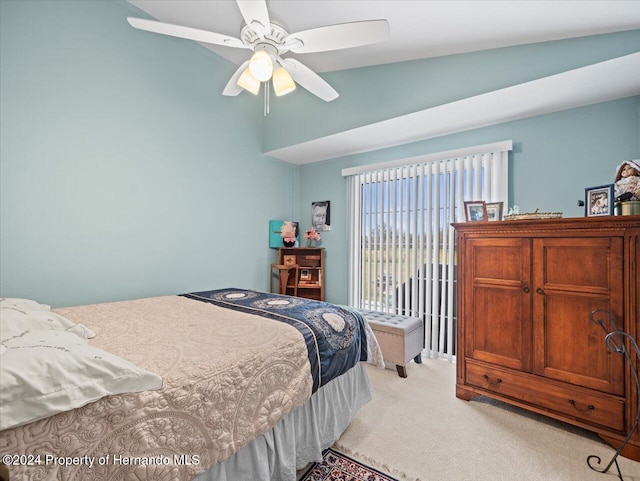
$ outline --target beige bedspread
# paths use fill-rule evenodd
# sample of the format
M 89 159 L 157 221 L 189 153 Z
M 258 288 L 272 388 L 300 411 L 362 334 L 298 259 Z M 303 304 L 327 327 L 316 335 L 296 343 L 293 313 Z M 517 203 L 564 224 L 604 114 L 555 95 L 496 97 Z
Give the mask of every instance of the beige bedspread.
M 164 385 L 161 390 L 107 397 L 83 407 L 23 426 L 0 432 L 0 449 L 2 453 L 41 455 L 41 465 L 11 467 L 12 480 L 117 480 L 174 479 L 189 480 L 209 467 L 223 460 L 258 436 L 268 431 L 282 417 L 311 396 L 312 384 L 306 347 L 302 337 L 296 329 L 286 324 L 176 296 L 168 296 L 61 309 L 54 311 L 94 330 L 98 335 L 90 342 L 163 377 Z M 75 466 L 64 467 L 59 464 L 69 462 L 80 463 Z

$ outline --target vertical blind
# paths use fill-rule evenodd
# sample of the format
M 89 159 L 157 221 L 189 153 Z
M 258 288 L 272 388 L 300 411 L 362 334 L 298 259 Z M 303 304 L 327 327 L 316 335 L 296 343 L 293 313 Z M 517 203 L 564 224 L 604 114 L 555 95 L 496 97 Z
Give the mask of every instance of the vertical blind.
M 507 207 L 508 187 L 508 152 L 512 147 L 511 141 L 413 158 L 381 165 L 345 170 L 342 175 L 348 176 L 348 231 L 350 251 L 349 284 L 349 304 L 356 307 L 422 318 L 425 323 L 425 357 L 452 359 L 455 354 L 457 262 L 455 236 L 451 223 L 465 220 L 464 200 L 484 200 L 488 202 L 503 202 Z

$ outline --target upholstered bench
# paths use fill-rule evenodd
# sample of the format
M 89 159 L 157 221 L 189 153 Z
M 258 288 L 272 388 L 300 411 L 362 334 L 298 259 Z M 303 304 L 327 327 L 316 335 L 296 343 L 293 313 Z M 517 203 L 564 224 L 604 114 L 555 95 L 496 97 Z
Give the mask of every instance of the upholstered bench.
M 380 345 L 384 359 L 394 364 L 400 377 L 407 378 L 406 366 L 412 358 L 417 364 L 422 362 L 421 356 L 424 340 L 424 325 L 421 319 L 414 317 L 410 317 L 375 311 L 357 309 L 368 322 Z

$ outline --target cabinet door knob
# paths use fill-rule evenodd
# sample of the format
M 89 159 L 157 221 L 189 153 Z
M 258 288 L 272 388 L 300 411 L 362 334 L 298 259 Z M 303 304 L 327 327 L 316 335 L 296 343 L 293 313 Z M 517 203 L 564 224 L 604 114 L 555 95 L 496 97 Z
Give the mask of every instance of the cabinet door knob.
M 487 383 L 491 386 L 498 386 L 502 383 L 502 379 L 498 378 L 497 379 L 495 382 L 492 382 L 487 374 L 484 374 L 483 376 Z
M 530 292 L 530 288 L 527 286 L 526 285 L 523 289 L 523 290 L 525 293 L 529 293 Z
M 579 412 L 584 413 L 588 413 L 594 410 L 595 408 L 595 406 L 591 404 L 587 405 L 587 408 L 585 409 L 581 409 L 577 407 L 575 400 L 571 399 L 569 399 L 569 403 Z
M 544 294 L 544 290 L 541 288 L 537 288 L 536 291 L 537 294 Z

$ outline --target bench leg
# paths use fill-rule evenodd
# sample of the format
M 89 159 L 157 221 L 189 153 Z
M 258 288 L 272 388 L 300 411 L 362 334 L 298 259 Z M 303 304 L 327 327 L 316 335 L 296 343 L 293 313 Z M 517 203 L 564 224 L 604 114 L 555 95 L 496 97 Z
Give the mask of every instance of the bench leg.
M 422 362 L 422 360 L 421 353 L 416 356 L 415 355 L 414 361 L 419 364 L 423 363 Z
M 396 368 L 399 376 L 403 378 L 407 378 L 406 366 L 405 368 L 405 366 L 397 365 L 396 364 Z

